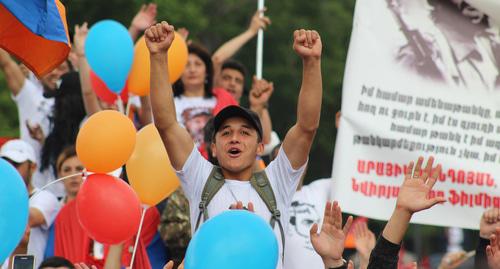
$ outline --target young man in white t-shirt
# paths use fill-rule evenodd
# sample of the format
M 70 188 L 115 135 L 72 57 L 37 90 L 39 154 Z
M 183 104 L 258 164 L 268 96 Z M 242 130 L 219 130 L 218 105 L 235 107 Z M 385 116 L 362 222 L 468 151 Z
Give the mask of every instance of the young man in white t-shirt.
M 303 60 L 303 79 L 298 102 L 297 123 L 288 131 L 278 157 L 265 170 L 275 196 L 278 208 L 281 213 L 280 220 L 285 230 L 288 219 L 288 207 L 307 162 L 310 149 L 319 124 L 322 94 L 321 64 L 320 63 L 322 44 L 318 33 L 314 31 L 298 30 L 294 33 L 294 50 Z M 150 52 L 151 66 L 151 100 L 155 124 L 163 141 L 173 168 L 177 170 L 183 188 L 190 203 L 192 229 L 194 230 L 197 216 L 201 214 L 197 206 L 201 199 L 202 190 L 214 166 L 204 159 L 194 146 L 191 136 L 177 121 L 172 89 L 168 81 L 168 69 L 167 52 L 174 38 L 174 27 L 165 22 L 150 27 L 145 33 L 146 43 Z M 255 157 L 263 152 L 262 133 L 259 120 L 248 110 L 235 106 L 229 106 L 221 111 L 214 119 L 214 135 L 211 147 L 213 156 L 218 160 L 225 183 L 207 206 L 208 216 L 212 217 L 226 210 L 238 201 L 252 202 L 255 213 L 268 221 L 272 216 L 264 202 L 248 182 L 253 177 Z M 280 257 L 283 251 L 280 230 L 276 226 L 274 230 L 280 246 Z M 284 267 L 280 258 L 278 268 Z
M 49 228 L 55 219 L 60 208 L 60 204 L 55 196 L 50 191 L 41 191 L 37 193 L 38 190 L 33 187 L 31 183 L 31 178 L 36 168 L 36 160 L 33 148 L 25 141 L 17 139 L 9 141 L 3 145 L 0 151 L 0 157 L 5 159 L 15 167 L 23 179 L 29 193 L 31 197 L 29 203 L 29 217 L 28 224 L 31 229 L 28 244 L 28 254 L 35 255 L 36 269 L 43 259 L 48 237 Z

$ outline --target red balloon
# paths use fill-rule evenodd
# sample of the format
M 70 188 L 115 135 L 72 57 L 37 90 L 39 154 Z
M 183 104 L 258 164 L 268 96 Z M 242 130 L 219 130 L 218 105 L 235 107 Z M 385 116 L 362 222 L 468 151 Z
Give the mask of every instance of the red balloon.
M 117 94 L 116 94 L 109 90 L 103 81 L 91 70 L 90 73 L 90 79 L 93 90 L 100 99 L 109 104 L 114 104 L 117 98 Z M 127 83 L 125 87 L 122 91 L 120 95 L 121 99 L 125 104 L 128 100 L 128 90 Z
M 77 215 L 81 225 L 91 238 L 101 243 L 108 244 L 118 244 L 133 237 L 137 232 L 139 227 L 141 216 L 141 205 L 138 197 L 131 187 L 122 180 L 106 174 L 91 174 L 82 185 L 76 199 Z

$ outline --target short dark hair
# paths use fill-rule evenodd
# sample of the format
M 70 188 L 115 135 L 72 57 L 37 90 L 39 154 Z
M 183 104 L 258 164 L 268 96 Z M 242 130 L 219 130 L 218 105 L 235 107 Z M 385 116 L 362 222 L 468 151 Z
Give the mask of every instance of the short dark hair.
M 240 62 L 233 59 L 227 59 L 223 64 L 221 68 L 221 71 L 225 69 L 232 69 L 236 70 L 242 74 L 245 79 L 247 72 L 247 71 L 244 65 Z
M 212 154 L 211 145 L 215 138 L 214 137 L 214 132 L 213 117 L 207 121 L 207 122 L 203 130 L 204 132 L 204 137 L 205 151 L 206 149 L 208 155 L 208 159 L 212 164 L 217 165 L 218 165 L 218 163 L 217 159 L 212 156 Z
M 54 256 L 46 259 L 42 262 L 39 268 L 40 269 L 42 269 L 48 267 L 66 267 L 69 269 L 75 269 L 75 268 L 72 262 L 62 257 Z
M 193 54 L 197 56 L 204 62 L 206 69 L 206 74 L 204 86 L 204 98 L 209 98 L 213 96 L 212 90 L 213 86 L 213 82 L 214 70 L 213 65 L 210 54 L 207 49 L 200 45 L 194 44 L 188 45 L 188 50 L 189 54 Z M 174 96 L 176 97 L 182 95 L 184 92 L 184 86 L 180 77 L 173 85 Z

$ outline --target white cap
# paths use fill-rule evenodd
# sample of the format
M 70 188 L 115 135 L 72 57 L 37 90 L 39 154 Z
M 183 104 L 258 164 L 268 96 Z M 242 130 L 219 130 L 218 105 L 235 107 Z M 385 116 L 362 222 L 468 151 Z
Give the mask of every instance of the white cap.
M 4 157 L 9 159 L 17 163 L 22 163 L 28 160 L 36 164 L 36 158 L 34 149 L 31 145 L 24 141 L 19 139 L 14 139 L 16 140 L 11 140 L 7 142 L 1 147 L 0 152 L 0 157 Z

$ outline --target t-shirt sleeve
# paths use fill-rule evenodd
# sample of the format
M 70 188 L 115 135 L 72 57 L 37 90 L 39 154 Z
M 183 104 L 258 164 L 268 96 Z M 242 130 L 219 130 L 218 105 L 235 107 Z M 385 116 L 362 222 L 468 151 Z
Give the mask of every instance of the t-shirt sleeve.
M 283 148 L 280 148 L 279 152 L 275 160 L 272 161 L 265 170 L 268 177 L 272 185 L 275 194 L 277 199 L 281 199 L 286 206 L 290 203 L 294 193 L 307 165 L 307 161 L 303 166 L 294 170 Z
M 29 207 L 38 209 L 43 215 L 45 220 L 45 224 L 39 227 L 43 229 L 48 229 L 55 219 L 58 213 L 60 208 L 60 204 L 56 197 L 51 193 L 47 191 L 42 191 L 31 198 Z
M 197 148 L 193 146 L 193 150 L 192 151 L 181 170 L 175 172 L 180 180 L 183 189 L 185 194 L 189 201 L 193 201 L 197 200 L 201 197 L 201 193 L 210 173 L 213 168 L 213 165 L 203 157 Z

